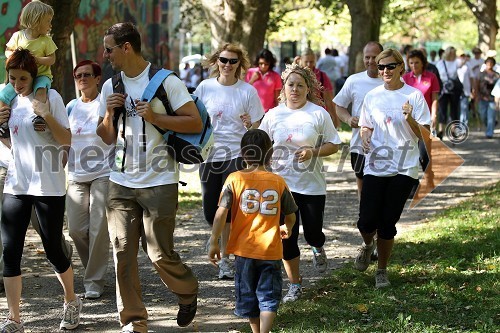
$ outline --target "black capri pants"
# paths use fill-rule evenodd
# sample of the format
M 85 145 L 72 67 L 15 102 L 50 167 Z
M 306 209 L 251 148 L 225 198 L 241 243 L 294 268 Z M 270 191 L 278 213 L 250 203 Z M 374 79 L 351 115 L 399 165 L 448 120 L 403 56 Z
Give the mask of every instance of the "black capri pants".
M 202 200 L 203 210 L 205 219 L 210 226 L 212 226 L 218 205 L 221 192 L 224 184 L 228 176 L 233 172 L 244 169 L 244 163 L 243 158 L 239 157 L 228 161 L 218 162 L 210 162 L 202 163 L 200 166 L 199 172 L 201 184 Z M 227 220 L 229 224 L 231 215 L 229 212 Z
M 33 204 L 39 221 L 40 229 L 40 235 L 47 258 L 57 273 L 65 273 L 70 266 L 70 262 L 63 252 L 61 240 L 64 217 L 65 201 L 65 196 L 46 196 L 14 195 L 5 193 L 3 198 L 1 224 L 1 232 L 2 236 L 4 265 L 3 277 L 13 277 L 21 275 L 21 260 L 23 252 L 25 238 L 31 215 Z
M 326 195 L 307 195 L 294 192 L 291 192 L 294 199 L 298 207 L 296 214 L 296 222 L 293 227 L 291 236 L 287 239 L 282 239 L 283 247 L 283 256 L 284 260 L 291 260 L 301 255 L 298 244 L 299 228 L 299 222 L 301 222 L 303 227 L 304 237 L 307 243 L 311 246 L 318 247 L 318 248 L 323 246 L 326 238 L 323 232 L 323 221 Z
M 378 237 L 385 240 L 390 240 L 394 238 L 397 232 L 396 228 L 396 224 L 399 220 L 407 199 L 413 187 L 418 184 L 418 180 L 405 175 L 399 175 L 387 177 L 381 177 L 370 175 L 365 175 L 363 179 L 363 185 L 361 194 L 359 219 L 357 225 L 360 232 L 365 234 L 369 234 L 377 231 Z

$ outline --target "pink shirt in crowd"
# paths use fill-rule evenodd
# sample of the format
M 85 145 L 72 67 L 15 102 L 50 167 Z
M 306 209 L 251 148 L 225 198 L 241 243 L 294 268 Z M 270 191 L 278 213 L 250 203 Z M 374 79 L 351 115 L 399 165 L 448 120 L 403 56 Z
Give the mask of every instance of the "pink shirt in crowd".
M 405 73 L 403 76 L 405 83 L 411 86 L 420 90 L 423 94 L 430 111 L 431 110 L 432 100 L 432 94 L 440 91 L 440 87 L 439 82 L 436 76 L 431 72 L 424 70 L 422 74 L 419 83 L 417 76 L 412 72 Z
M 257 91 L 265 112 L 272 108 L 276 106 L 275 103 L 275 91 L 281 91 L 282 85 L 281 78 L 279 74 L 272 70 L 267 71 L 261 78 L 253 83 L 253 85 Z M 247 82 L 249 82 L 254 72 L 259 71 L 259 68 L 250 68 L 247 72 L 245 80 Z

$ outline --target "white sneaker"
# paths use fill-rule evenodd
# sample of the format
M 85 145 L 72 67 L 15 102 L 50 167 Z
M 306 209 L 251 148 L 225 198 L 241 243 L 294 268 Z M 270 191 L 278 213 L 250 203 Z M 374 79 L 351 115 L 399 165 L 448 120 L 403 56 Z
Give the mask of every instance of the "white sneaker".
M 0 333 L 24 333 L 24 327 L 22 321 L 21 323 L 17 323 L 17 322 L 11 319 L 7 318 L 0 326 Z
M 367 245 L 364 243 L 358 251 L 359 251 L 358 256 L 355 258 L 354 265 L 355 268 L 360 271 L 365 271 L 368 267 L 371 261 L 371 256 L 376 246 L 374 241 L 373 240 L 371 245 Z
M 228 258 L 222 258 L 219 262 L 218 264 L 219 268 L 219 279 L 234 279 L 234 270 L 232 266 L 232 264 Z
M 323 273 L 327 270 L 328 266 L 328 263 L 326 254 L 322 246 L 321 248 L 312 247 L 313 253 L 313 264 L 315 268 L 319 273 Z
M 297 300 L 301 297 L 302 293 L 302 291 L 301 284 L 288 284 L 289 288 L 287 294 L 282 298 L 283 303 L 289 302 L 293 302 Z
M 83 305 L 81 300 L 78 296 L 75 300 L 64 304 L 64 309 L 63 316 L 62 320 L 60 324 L 60 329 L 70 329 L 68 330 L 74 329 L 79 326 L 80 320 L 80 313 L 82 309 Z
M 387 270 L 385 269 L 377 269 L 375 277 L 375 283 L 376 281 L 375 287 L 377 288 L 381 288 L 388 287 L 390 284 L 390 282 L 387 275 Z

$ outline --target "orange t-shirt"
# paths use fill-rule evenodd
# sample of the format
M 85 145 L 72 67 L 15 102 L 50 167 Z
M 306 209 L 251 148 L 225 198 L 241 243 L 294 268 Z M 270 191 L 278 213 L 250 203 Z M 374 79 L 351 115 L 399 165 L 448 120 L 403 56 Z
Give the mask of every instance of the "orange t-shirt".
M 281 214 L 286 215 L 293 213 L 298 209 L 286 184 L 282 177 L 267 171 L 255 170 L 250 172 L 245 170 L 231 173 L 225 183 L 219 202 L 219 206 L 231 209 L 231 230 L 226 251 L 242 257 L 264 260 L 279 260 L 283 258 L 283 250 L 279 227 Z

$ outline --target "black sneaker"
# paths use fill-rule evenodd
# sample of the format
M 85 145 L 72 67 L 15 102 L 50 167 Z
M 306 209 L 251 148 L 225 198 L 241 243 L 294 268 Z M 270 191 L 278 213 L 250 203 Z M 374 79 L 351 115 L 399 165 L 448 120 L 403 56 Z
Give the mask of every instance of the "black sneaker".
M 177 322 L 178 326 L 183 327 L 185 327 L 189 325 L 193 320 L 196 314 L 197 310 L 197 298 L 195 298 L 195 300 L 190 304 L 179 304 L 179 310 L 177 316 Z

